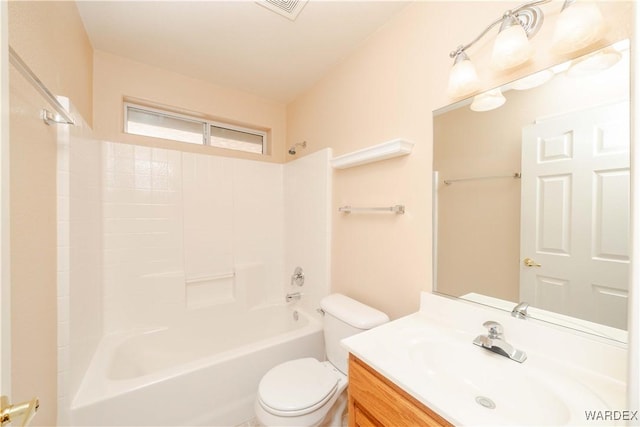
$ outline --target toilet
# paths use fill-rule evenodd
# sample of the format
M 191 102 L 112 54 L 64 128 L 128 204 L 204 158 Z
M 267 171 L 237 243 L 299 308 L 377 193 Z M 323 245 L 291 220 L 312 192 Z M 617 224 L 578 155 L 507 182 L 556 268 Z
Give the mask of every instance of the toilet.
M 256 418 L 263 426 L 316 426 L 321 425 L 340 426 L 347 402 L 347 381 L 348 352 L 339 344 L 342 339 L 390 321 L 388 316 L 384 313 L 341 294 L 331 294 L 321 300 L 320 305 L 324 313 L 323 322 L 327 361 L 321 362 L 313 358 L 304 358 L 288 361 L 278 365 L 267 372 L 260 381 L 255 407 Z

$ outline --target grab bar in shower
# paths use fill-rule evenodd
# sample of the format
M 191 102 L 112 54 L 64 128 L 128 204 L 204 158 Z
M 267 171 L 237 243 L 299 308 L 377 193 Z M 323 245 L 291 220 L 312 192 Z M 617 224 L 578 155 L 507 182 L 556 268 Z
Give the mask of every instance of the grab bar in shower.
M 190 279 L 186 280 L 185 282 L 187 285 L 194 284 L 211 281 L 226 279 L 235 277 L 235 272 L 233 271 L 231 272 L 214 275 L 197 277 Z
M 508 175 L 487 176 L 471 177 L 466 178 L 448 179 L 443 180 L 444 185 L 450 185 L 456 182 L 468 181 L 477 180 L 482 180 L 495 179 L 506 178 L 521 179 L 521 172 L 515 172 L 514 174 Z
M 354 207 L 347 205 L 345 206 L 339 207 L 338 211 L 343 213 L 362 212 L 360 213 L 373 212 L 389 212 L 397 214 L 405 214 L 405 205 L 397 205 L 386 207 Z

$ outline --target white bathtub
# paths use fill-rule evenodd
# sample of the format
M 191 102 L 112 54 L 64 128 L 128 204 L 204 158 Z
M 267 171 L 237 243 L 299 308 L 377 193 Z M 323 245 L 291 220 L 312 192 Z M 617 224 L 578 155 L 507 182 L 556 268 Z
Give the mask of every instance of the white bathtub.
M 106 336 L 100 344 L 71 406 L 71 425 L 127 426 L 142 425 L 188 425 L 231 426 L 240 424 L 253 417 L 253 406 L 259 381 L 270 368 L 284 361 L 301 357 L 315 357 L 321 360 L 325 357 L 321 323 L 298 310 L 298 320 L 294 320 L 294 310 L 285 306 L 275 306 L 238 314 L 228 313 L 222 315 L 198 312 L 173 327 Z

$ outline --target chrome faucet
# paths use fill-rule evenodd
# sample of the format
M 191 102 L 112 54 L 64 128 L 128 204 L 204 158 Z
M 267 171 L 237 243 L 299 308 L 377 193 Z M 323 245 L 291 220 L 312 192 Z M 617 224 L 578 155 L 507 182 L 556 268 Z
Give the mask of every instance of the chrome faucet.
M 511 344 L 507 343 L 504 339 L 504 331 L 502 325 L 494 321 L 487 321 L 482 325 L 488 329 L 488 335 L 478 335 L 473 342 L 474 344 L 521 363 L 525 361 L 527 357 L 523 351 L 515 349 Z
M 304 286 L 305 276 L 304 272 L 302 268 L 298 266 L 299 267 L 296 267 L 292 276 L 291 277 L 291 286 L 297 285 L 298 286 Z
M 527 319 L 529 316 L 527 310 L 529 306 L 529 303 L 523 301 L 516 305 L 513 309 L 511 313 L 512 316 L 521 319 Z
M 295 300 L 300 300 L 303 295 L 303 294 L 299 292 L 294 292 L 296 293 L 288 293 L 285 298 L 287 303 Z

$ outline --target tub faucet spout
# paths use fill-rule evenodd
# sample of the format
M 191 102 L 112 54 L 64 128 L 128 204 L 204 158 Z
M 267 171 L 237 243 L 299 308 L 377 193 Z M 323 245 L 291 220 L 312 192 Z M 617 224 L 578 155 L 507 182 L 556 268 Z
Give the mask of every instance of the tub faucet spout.
M 299 292 L 294 292 L 296 293 L 288 293 L 285 298 L 287 303 L 295 300 L 300 300 L 303 295 L 303 294 Z

